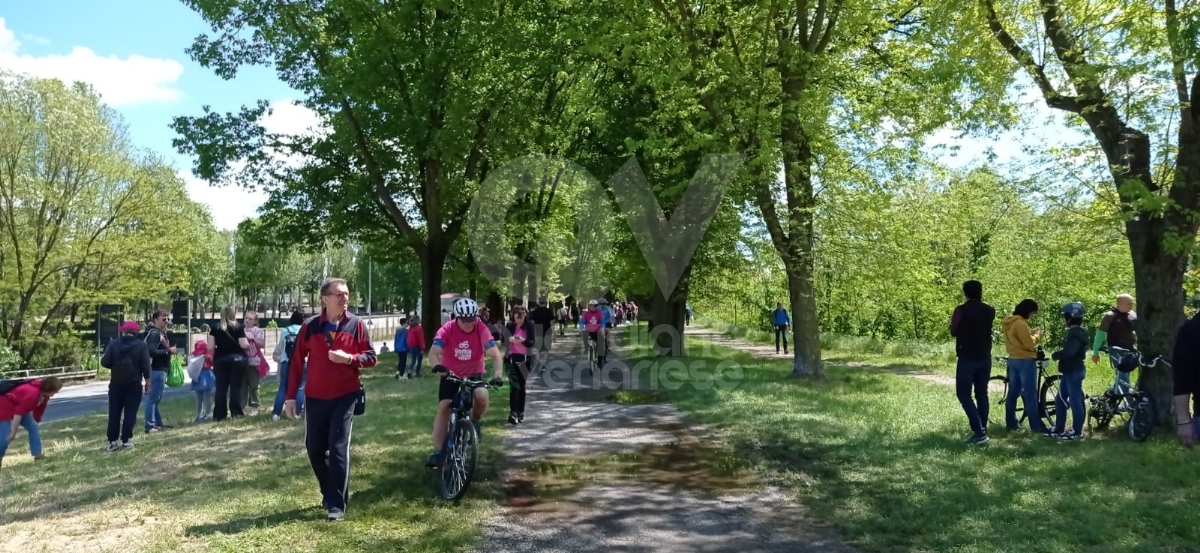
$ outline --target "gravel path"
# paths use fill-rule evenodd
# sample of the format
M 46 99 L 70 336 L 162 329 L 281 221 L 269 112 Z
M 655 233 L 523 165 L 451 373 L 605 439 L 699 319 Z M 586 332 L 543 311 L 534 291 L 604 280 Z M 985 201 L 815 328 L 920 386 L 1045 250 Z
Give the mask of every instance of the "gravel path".
M 605 401 L 615 390 L 594 388 L 589 374 L 578 374 L 579 387 L 547 387 L 543 374 L 531 379 L 524 425 L 503 431 L 505 476 L 509 506 L 485 527 L 486 540 L 478 552 L 582 553 L 596 551 L 636 553 L 670 552 L 737 553 L 848 553 L 855 550 L 841 543 L 831 531 L 810 521 L 802 509 L 776 490 L 760 486 L 752 474 L 710 474 L 705 468 L 706 431 L 691 424 L 670 404 L 629 405 Z M 578 358 L 575 340 L 559 339 L 554 347 L 555 358 L 574 363 Z M 574 467 L 616 465 L 615 469 L 598 468 L 579 478 L 562 477 Z M 614 369 L 607 378 L 628 383 L 628 374 Z M 561 367 L 552 380 L 566 381 Z M 620 360 L 620 352 L 614 350 L 611 360 Z

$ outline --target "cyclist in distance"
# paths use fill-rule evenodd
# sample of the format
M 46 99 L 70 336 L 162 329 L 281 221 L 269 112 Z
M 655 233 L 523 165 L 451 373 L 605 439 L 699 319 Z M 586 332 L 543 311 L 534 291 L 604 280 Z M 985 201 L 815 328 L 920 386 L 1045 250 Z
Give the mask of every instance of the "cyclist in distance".
M 603 311 L 599 309 L 597 300 L 592 299 L 588 303 L 588 308 L 580 315 L 580 325 L 584 330 L 585 348 L 595 346 L 590 346 L 587 342 L 589 339 L 598 345 L 603 338 L 602 334 L 604 331 L 604 320 Z M 605 360 L 603 353 L 607 350 L 597 350 L 597 363 L 599 367 L 603 368 Z
M 479 307 L 475 300 L 468 298 L 459 298 L 453 305 L 452 318 L 437 331 L 428 355 L 429 362 L 437 373 L 448 372 L 463 379 L 482 379 L 486 372 L 485 357 L 491 359 L 494 371 L 493 381 L 499 381 L 503 374 L 503 357 L 488 327 L 479 320 Z M 437 468 L 441 461 L 441 447 L 445 442 L 452 401 L 459 388 L 459 384 L 442 377 L 439 388 L 439 402 L 433 430 L 433 451 L 426 464 L 428 468 Z M 488 408 L 488 394 L 485 388 L 476 388 L 471 419 L 479 433 L 480 423 Z M 443 359 L 443 351 L 450 349 L 450 355 Z

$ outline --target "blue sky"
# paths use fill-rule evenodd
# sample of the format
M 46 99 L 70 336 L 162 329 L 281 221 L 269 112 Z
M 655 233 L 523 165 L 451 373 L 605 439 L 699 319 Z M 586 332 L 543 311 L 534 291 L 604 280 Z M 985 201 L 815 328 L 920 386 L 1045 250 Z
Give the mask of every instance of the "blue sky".
M 252 216 L 266 197 L 234 187 L 214 188 L 190 175 L 191 159 L 176 153 L 170 144 L 175 135 L 167 126 L 174 116 L 199 114 L 206 103 L 223 112 L 264 99 L 271 101 L 277 112 L 263 124 L 274 132 L 300 132 L 318 122 L 313 113 L 290 102 L 300 95 L 278 80 L 268 68 L 244 69 L 233 81 L 224 81 L 192 61 L 185 52 L 197 35 L 210 31 L 201 18 L 177 0 L 10 0 L 0 5 L 0 69 L 90 83 L 125 117 L 132 140 L 137 146 L 155 151 L 169 160 L 186 180 L 193 199 L 209 207 L 218 228 L 233 228 L 244 218 Z M 988 147 L 995 147 L 998 164 L 1022 159 L 1018 144 L 1062 137 L 1062 126 L 1041 127 L 1033 137 L 1014 132 L 992 140 L 958 139 L 948 130 L 931 137 L 930 143 L 957 144 L 962 148 L 957 156 L 941 158 L 951 166 L 964 166 L 978 163 Z M 1053 115 L 1035 93 L 1034 116 L 1040 119 Z

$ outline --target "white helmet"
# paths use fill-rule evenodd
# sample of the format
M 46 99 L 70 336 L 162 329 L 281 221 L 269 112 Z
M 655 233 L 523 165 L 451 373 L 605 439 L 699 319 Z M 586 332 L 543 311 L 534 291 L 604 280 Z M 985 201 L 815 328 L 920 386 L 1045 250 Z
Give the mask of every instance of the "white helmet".
M 452 313 L 455 318 L 469 318 L 478 316 L 479 311 L 479 307 L 476 301 L 470 298 L 463 297 L 455 301 L 453 305 Z

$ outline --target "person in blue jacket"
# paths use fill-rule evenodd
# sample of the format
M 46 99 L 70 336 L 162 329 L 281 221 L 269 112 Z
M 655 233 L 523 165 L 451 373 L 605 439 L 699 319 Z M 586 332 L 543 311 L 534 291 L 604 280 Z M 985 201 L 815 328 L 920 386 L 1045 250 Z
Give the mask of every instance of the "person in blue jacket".
M 612 311 L 610 306 L 605 298 L 599 298 L 599 306 L 602 313 L 602 326 L 607 329 L 613 327 L 613 320 Z
M 407 318 L 401 318 L 400 324 L 395 333 L 393 346 L 398 358 L 398 366 L 395 378 L 398 379 L 402 377 L 407 378 L 406 371 L 406 367 L 408 359 L 407 334 L 408 334 Z
M 788 352 L 787 331 L 791 321 L 787 311 L 783 306 L 781 302 L 777 302 L 776 308 L 773 313 L 773 324 L 775 331 L 775 337 L 776 353 L 780 353 L 780 341 L 782 336 L 783 353 L 786 355 Z

